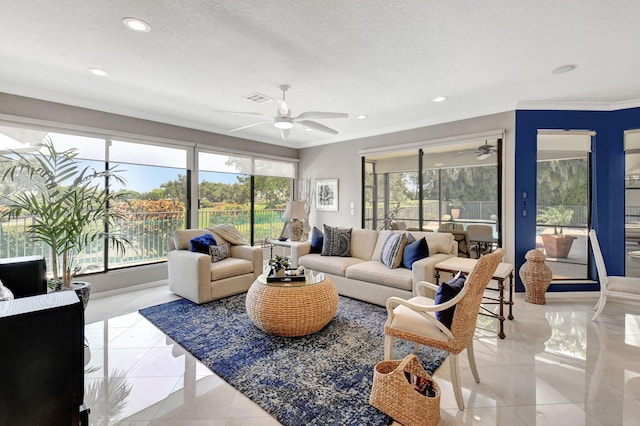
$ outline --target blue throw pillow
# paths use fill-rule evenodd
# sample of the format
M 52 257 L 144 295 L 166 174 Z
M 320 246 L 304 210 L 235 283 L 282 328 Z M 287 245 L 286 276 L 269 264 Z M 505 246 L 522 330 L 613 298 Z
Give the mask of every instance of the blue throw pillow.
M 315 226 L 312 230 L 310 241 L 311 246 L 310 251 L 310 253 L 318 253 L 318 254 L 322 252 L 323 242 L 323 233 L 316 227 Z
M 408 242 L 404 249 L 402 260 L 402 265 L 408 269 L 412 269 L 412 264 L 416 261 L 425 258 L 429 256 L 429 250 L 428 245 L 424 237 L 420 239 L 410 243 Z
M 452 299 L 457 296 L 464 286 L 466 280 L 466 276 L 460 272 L 449 281 L 440 285 L 436 293 L 435 300 L 435 304 L 442 304 Z M 452 323 L 455 310 L 455 305 L 443 311 L 434 312 L 437 319 L 448 328 L 450 329 Z
M 192 252 L 197 252 L 207 254 L 209 254 L 209 247 L 212 245 L 216 245 L 217 243 L 213 235 L 209 234 L 206 234 L 190 239 L 190 247 Z

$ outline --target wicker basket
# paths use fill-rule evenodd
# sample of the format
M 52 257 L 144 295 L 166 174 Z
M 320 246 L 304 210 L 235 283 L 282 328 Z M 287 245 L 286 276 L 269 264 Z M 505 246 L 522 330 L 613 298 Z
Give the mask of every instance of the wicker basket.
M 374 371 L 374 378 L 370 398 L 370 404 L 405 426 L 420 425 L 437 425 L 440 420 L 440 389 L 435 380 L 425 371 L 416 355 L 412 354 L 401 360 L 382 361 L 376 364 Z M 436 393 L 435 398 L 423 395 L 414 389 L 405 376 L 404 371 L 431 379 Z

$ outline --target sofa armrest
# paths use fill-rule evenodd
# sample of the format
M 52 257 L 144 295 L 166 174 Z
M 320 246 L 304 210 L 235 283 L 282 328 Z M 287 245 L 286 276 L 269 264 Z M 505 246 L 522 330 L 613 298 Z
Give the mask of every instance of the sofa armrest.
M 310 242 L 298 242 L 291 245 L 291 258 L 296 268 L 299 264 L 299 258 L 310 253 L 311 246 Z
M 417 295 L 416 286 L 418 282 L 424 281 L 434 283 L 435 281 L 435 266 L 439 263 L 452 257 L 450 254 L 445 254 L 440 253 L 421 259 L 413 263 L 412 268 L 412 274 L 413 292 L 414 296 Z M 435 293 L 430 297 L 434 298 Z
M 172 250 L 167 253 L 168 263 L 168 268 L 169 288 L 176 293 L 196 303 L 210 298 L 211 268 L 211 257 L 206 254 L 194 252 L 187 250 Z
M 230 251 L 231 257 L 243 259 L 251 261 L 253 265 L 254 278 L 256 278 L 263 273 L 263 252 L 262 248 L 257 246 L 241 245 L 232 245 Z

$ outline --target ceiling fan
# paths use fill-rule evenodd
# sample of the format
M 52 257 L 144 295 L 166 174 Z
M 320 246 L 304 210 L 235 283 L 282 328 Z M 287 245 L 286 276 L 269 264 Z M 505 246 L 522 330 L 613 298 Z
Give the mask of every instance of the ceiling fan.
M 490 146 L 486 140 L 484 145 L 479 146 L 476 152 L 476 159 L 479 160 L 483 160 L 488 158 L 493 154 L 496 152 L 496 148 L 491 145 Z
M 338 131 L 310 119 L 325 119 L 346 118 L 350 117 L 348 113 L 327 112 L 310 111 L 304 112 L 294 117 L 286 101 L 286 91 L 290 88 L 287 84 L 278 86 L 282 92 L 282 98 L 278 99 L 278 103 L 277 114 L 273 117 L 261 113 L 249 112 L 219 111 L 233 114 L 250 115 L 268 117 L 268 119 L 230 130 L 230 133 L 242 130 L 263 124 L 272 123 L 274 127 L 280 130 L 282 140 L 286 140 L 290 131 L 296 124 L 300 124 L 306 128 L 335 135 L 338 134 Z

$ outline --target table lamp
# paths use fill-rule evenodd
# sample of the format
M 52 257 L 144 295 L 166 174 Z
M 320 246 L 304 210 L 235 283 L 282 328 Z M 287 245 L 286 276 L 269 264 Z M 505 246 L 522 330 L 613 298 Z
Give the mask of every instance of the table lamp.
M 289 220 L 290 237 L 291 241 L 300 241 L 304 230 L 304 224 L 302 221 L 306 219 L 307 215 L 305 208 L 305 203 L 300 201 L 288 201 L 282 217 Z

